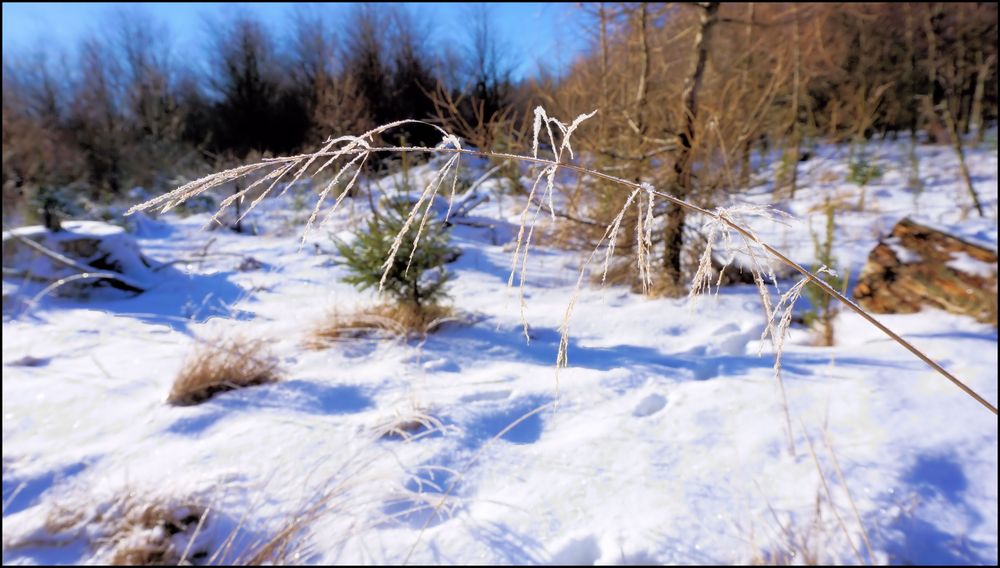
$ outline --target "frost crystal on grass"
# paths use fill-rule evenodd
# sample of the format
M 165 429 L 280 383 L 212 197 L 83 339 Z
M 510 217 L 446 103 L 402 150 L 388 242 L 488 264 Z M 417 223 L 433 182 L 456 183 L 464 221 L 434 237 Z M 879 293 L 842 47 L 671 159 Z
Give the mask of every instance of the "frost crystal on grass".
M 515 274 L 520 263 L 519 298 L 522 325 L 525 337 L 529 340 L 528 327 L 525 311 L 524 289 L 530 243 L 541 207 L 541 200 L 535 205 L 534 199 L 537 188 L 542 178 L 546 179 L 545 197 L 547 201 L 552 221 L 556 220 L 554 202 L 555 176 L 562 161 L 564 152 L 568 152 L 570 159 L 574 157 L 571 142 L 572 135 L 583 122 L 595 115 L 597 111 L 577 116 L 568 126 L 557 119 L 548 116 L 543 107 L 539 106 L 534 109 L 532 156 L 538 158 L 541 129 L 544 124 L 553 154 L 553 160 L 540 171 L 533 184 L 526 204 L 522 213 L 512 261 L 511 273 L 508 280 L 508 287 L 513 286 Z M 553 130 L 553 126 L 561 133 L 561 140 L 558 144 Z M 529 224 L 528 217 L 533 204 L 535 209 Z M 527 235 L 524 234 L 527 226 Z
M 613 220 L 608 229 L 608 244 L 606 248 L 605 260 L 603 265 L 602 284 L 606 282 L 607 272 L 616 246 L 618 235 L 624 216 L 632 202 L 639 193 L 641 189 L 636 189 L 630 195 L 616 217 Z
M 744 253 L 749 260 L 749 268 L 760 298 L 765 317 L 765 326 L 762 335 L 761 351 L 763 347 L 763 340 L 770 336 L 775 356 L 774 373 L 780 389 L 790 452 L 795 453 L 788 403 L 781 372 L 781 359 L 785 334 L 791 321 L 792 309 L 808 279 L 803 279 L 780 297 L 777 305 L 773 309 L 767 280 L 777 289 L 777 279 L 770 265 L 763 262 L 769 255 L 765 244 L 744 219 L 750 215 L 772 222 L 782 222 L 778 215 L 785 215 L 773 209 L 755 205 L 738 205 L 731 207 L 717 209 L 706 221 L 708 233 L 705 246 L 699 259 L 699 264 L 689 292 L 689 302 L 700 293 L 711 292 L 714 244 L 720 239 L 730 255 L 720 269 L 715 285 L 717 292 L 721 285 L 725 270 L 735 259 L 735 254 Z M 737 235 L 742 248 L 734 246 L 733 232 Z M 780 318 L 775 322 L 775 317 L 780 314 Z

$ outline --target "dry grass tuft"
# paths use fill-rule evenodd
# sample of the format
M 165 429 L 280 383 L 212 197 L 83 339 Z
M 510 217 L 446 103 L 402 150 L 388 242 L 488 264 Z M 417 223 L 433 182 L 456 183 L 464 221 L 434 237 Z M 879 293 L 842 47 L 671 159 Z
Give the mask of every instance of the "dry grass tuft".
M 778 566 L 801 565 L 811 566 L 856 564 L 861 565 L 871 564 L 851 545 L 853 556 L 845 556 L 842 546 L 837 523 L 832 519 L 829 511 L 833 506 L 825 501 L 821 492 L 817 491 L 811 513 L 797 517 L 793 516 L 782 522 L 776 512 L 770 509 L 779 532 L 776 541 L 769 548 L 761 550 L 755 546 L 748 564 Z
M 788 515 L 784 521 L 768 502 L 768 508 L 779 532 L 776 541 L 769 550 L 759 550 L 751 534 L 752 555 L 749 563 L 756 565 L 824 565 L 854 562 L 860 565 L 880 563 L 872 544 L 861 514 L 850 490 L 824 422 L 822 429 L 823 447 L 836 475 L 831 479 L 821 461 L 808 430 L 802 425 L 807 446 L 818 476 L 819 484 L 813 503 L 811 515 Z M 843 516 L 837 505 L 834 492 L 838 483 L 841 487 L 857 527 L 849 527 L 851 519 Z M 853 556 L 847 556 L 847 548 Z
M 172 510 L 159 503 L 152 503 L 128 511 L 112 543 L 113 549 L 108 560 L 111 565 L 178 565 L 183 557 L 184 550 L 179 550 L 172 537 L 180 533 L 189 534 L 194 531 L 200 520 L 207 510 L 189 507 Z M 198 550 L 193 557 L 198 558 L 207 552 Z
M 192 405 L 204 402 L 216 394 L 231 390 L 274 382 L 280 379 L 279 366 L 276 359 L 270 354 L 266 340 L 237 337 L 230 339 L 203 343 L 197 347 L 186 363 L 175 381 L 167 402 L 174 405 Z
M 392 439 L 410 441 L 431 435 L 436 432 L 446 434 L 451 429 L 438 419 L 417 407 L 413 407 L 405 412 L 396 411 L 392 416 L 378 424 L 375 428 L 375 435 L 381 439 Z
M 752 553 L 746 565 L 773 566 L 804 565 L 810 566 L 825 565 L 831 562 L 837 563 L 831 553 L 834 549 L 834 528 L 826 517 L 826 505 L 821 494 L 818 490 L 809 513 L 803 511 L 798 515 L 789 514 L 784 522 L 768 501 L 767 505 L 773 519 L 777 533 L 773 542 L 765 548 L 758 547 L 755 536 L 751 533 L 750 540 Z
M 408 304 L 386 304 L 346 314 L 333 310 L 312 332 L 306 343 L 307 347 L 314 349 L 323 349 L 331 343 L 345 340 L 369 337 L 402 338 L 423 337 L 438 330 L 446 323 L 458 321 L 455 310 L 451 307 L 436 305 L 419 307 Z
M 85 563 L 104 565 L 280 565 L 300 563 L 305 553 L 309 526 L 325 508 L 316 506 L 296 512 L 272 534 L 256 537 L 244 527 L 251 510 L 245 512 L 239 521 L 219 512 L 202 497 L 193 496 L 178 498 L 160 492 L 140 491 L 125 487 L 105 500 L 87 490 L 68 495 L 50 509 L 41 527 L 15 540 L 4 542 L 4 548 L 61 547 L 80 541 L 91 552 Z M 319 501 L 325 507 L 328 498 Z
M 97 507 L 82 505 L 72 498 L 61 503 L 51 510 L 44 523 L 44 531 L 57 543 L 66 538 L 84 537 L 95 550 L 93 559 L 98 563 L 113 565 L 177 565 L 185 561 L 195 561 L 207 557 L 209 550 L 196 544 L 210 510 L 193 499 L 172 499 L 139 494 L 128 490 L 110 502 Z M 15 546 L 29 546 L 47 543 L 33 542 L 15 543 Z

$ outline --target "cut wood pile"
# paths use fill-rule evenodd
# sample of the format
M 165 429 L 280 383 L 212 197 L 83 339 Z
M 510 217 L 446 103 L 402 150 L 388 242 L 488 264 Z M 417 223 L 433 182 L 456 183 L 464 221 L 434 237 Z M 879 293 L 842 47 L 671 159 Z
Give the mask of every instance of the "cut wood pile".
M 876 313 L 915 313 L 925 306 L 938 308 L 949 312 L 973 317 L 979 321 L 996 324 L 997 312 L 997 255 L 995 251 L 963 240 L 952 235 L 904 218 L 897 223 L 888 237 L 883 239 L 871 252 L 854 291 L 854 297 L 863 308 Z

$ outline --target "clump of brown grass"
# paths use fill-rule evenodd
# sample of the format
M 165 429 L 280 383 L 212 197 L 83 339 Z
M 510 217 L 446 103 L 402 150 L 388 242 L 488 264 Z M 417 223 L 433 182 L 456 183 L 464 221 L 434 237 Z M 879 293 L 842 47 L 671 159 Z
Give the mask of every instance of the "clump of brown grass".
M 457 321 L 456 312 L 452 307 L 438 305 L 418 306 L 404 303 L 398 304 L 393 303 L 376 306 L 349 313 L 343 314 L 336 309 L 330 312 L 312 331 L 306 344 L 310 348 L 321 349 L 334 342 L 367 337 L 400 338 L 423 337 L 436 331 L 447 323 Z
M 202 403 L 218 393 L 241 388 L 269 383 L 280 379 L 279 363 L 270 353 L 267 340 L 256 338 L 235 337 L 230 339 L 205 342 L 197 346 L 193 354 L 189 357 L 175 381 L 167 402 L 174 405 L 192 405 Z
M 176 565 L 206 557 L 209 552 L 204 543 L 198 544 L 198 538 L 209 514 L 209 509 L 193 498 L 175 499 L 127 491 L 96 507 L 83 505 L 73 498 L 62 501 L 49 512 L 43 526 L 45 537 L 36 535 L 22 542 L 12 543 L 12 546 L 50 545 L 71 538 L 84 537 L 95 550 L 94 559 L 99 563 L 113 565 Z
M 280 565 L 300 563 L 306 551 L 308 528 L 326 508 L 334 495 L 327 495 L 316 504 L 292 513 L 273 533 L 255 537 L 245 530 L 245 522 L 255 506 L 245 511 L 239 521 L 218 512 L 214 501 L 207 506 L 204 497 L 192 496 L 177 498 L 163 493 L 125 488 L 104 499 L 87 490 L 68 495 L 49 510 L 40 529 L 4 543 L 4 548 L 63 546 L 81 540 L 91 553 L 86 563 L 139 566 L 160 565 Z

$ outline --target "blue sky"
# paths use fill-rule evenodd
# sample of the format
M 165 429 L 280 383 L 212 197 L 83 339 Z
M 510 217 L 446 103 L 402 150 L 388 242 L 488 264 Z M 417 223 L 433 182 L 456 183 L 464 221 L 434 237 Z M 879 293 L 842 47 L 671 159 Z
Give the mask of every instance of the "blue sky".
M 102 26 L 110 13 L 123 6 L 129 8 L 137 6 L 168 26 L 178 55 L 185 56 L 185 50 L 202 46 L 206 40 L 206 18 L 236 10 L 249 11 L 271 26 L 276 33 L 282 33 L 292 5 L 282 3 L 3 3 L 3 52 L 16 52 L 39 45 L 69 51 L 85 36 L 102 33 Z M 585 32 L 579 31 L 586 18 L 573 3 L 503 3 L 489 5 L 498 38 L 506 46 L 516 77 L 533 76 L 541 63 L 551 69 L 566 67 L 586 46 Z M 463 22 L 468 19 L 471 3 L 416 3 L 409 6 L 419 18 L 427 21 L 432 43 L 456 42 L 463 45 L 468 35 Z M 350 3 L 318 5 L 321 10 L 330 10 L 335 23 L 337 14 L 345 14 L 352 8 Z

